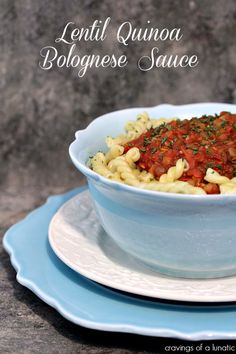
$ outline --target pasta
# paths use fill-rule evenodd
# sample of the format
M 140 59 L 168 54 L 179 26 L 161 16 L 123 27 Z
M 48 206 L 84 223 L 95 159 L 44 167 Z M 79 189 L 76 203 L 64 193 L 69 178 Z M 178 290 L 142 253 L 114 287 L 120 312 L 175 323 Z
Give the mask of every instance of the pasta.
M 219 185 L 221 194 L 236 194 L 236 178 L 232 178 L 231 180 L 228 178 L 224 176 L 222 176 L 217 172 L 210 168 L 209 167 L 206 173 L 205 180 L 212 183 L 216 183 Z
M 106 153 L 98 152 L 91 158 L 89 164 L 92 170 L 109 179 L 132 186 L 148 190 L 187 194 L 236 194 L 236 148 L 234 144 L 236 137 L 236 116 L 227 112 L 223 112 L 219 115 L 196 118 L 181 121 L 177 119 L 150 119 L 149 114 L 145 112 L 138 115 L 137 120 L 127 122 L 125 126 L 125 133 L 113 138 L 108 135 L 106 142 L 109 149 Z M 233 138 L 228 140 L 224 130 L 224 142 L 221 136 L 226 124 L 227 132 Z M 214 140 L 214 145 L 210 143 L 210 138 Z M 220 164 L 220 156 L 225 162 Z M 222 170 L 225 174 L 220 173 Z
M 166 174 L 161 175 L 159 180 L 162 184 L 163 183 L 173 182 L 179 179 L 183 174 L 183 172 L 188 170 L 189 166 L 187 161 L 183 159 L 179 159 L 176 163 L 176 165 L 172 167 L 170 167 Z
M 106 143 L 108 147 L 109 148 L 110 148 L 114 145 L 119 145 L 124 144 L 140 136 L 140 134 L 144 133 L 148 130 L 152 128 L 156 128 L 162 124 L 163 124 L 169 121 L 169 120 L 164 118 L 160 119 L 151 120 L 146 112 L 145 112 L 139 115 L 138 116 L 136 121 L 131 121 L 127 122 L 125 126 L 126 134 L 122 134 L 114 138 L 113 138 L 109 136 L 106 138 Z

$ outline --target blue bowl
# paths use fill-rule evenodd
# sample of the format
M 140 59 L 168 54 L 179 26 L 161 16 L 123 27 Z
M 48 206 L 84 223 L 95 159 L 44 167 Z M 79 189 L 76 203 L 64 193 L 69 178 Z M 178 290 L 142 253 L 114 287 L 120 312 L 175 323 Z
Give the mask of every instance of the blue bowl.
M 109 180 L 92 171 L 87 165 L 88 158 L 99 150 L 106 151 L 105 138 L 109 136 L 117 136 L 122 132 L 126 122 L 130 120 L 135 120 L 138 113 L 145 111 L 153 118 L 164 117 L 168 118 L 175 117 L 184 118 L 206 114 L 214 114 L 225 110 L 236 114 L 236 105 L 213 103 L 201 103 L 180 106 L 166 105 L 161 105 L 154 107 L 145 107 L 121 110 L 106 114 L 96 119 L 84 130 L 76 132 L 76 138 L 69 148 L 69 154 L 74 164 L 87 178 L 91 196 L 100 221 L 105 230 L 117 243 L 124 250 L 151 268 L 166 275 L 189 278 L 215 278 L 236 274 L 236 195 L 185 195 L 144 190 Z

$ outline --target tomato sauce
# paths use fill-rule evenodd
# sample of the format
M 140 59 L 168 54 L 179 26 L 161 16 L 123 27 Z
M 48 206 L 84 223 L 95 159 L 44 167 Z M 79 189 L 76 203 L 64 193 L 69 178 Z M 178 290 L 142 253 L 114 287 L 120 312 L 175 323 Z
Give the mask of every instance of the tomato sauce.
M 201 187 L 209 194 L 219 193 L 219 189 L 218 185 L 211 183 L 207 183 L 204 179 L 207 168 L 212 168 L 220 174 L 229 178 L 236 177 L 236 114 L 232 114 L 228 112 L 221 112 L 220 115 L 205 115 L 200 118 L 196 118 L 180 120 L 174 120 L 168 123 L 164 123 L 156 128 L 152 128 L 138 138 L 127 143 L 124 147 L 126 152 L 133 147 L 138 147 L 140 151 L 141 156 L 139 160 L 136 164 L 142 169 L 152 173 L 158 181 L 161 175 L 167 172 L 169 168 L 175 165 L 178 159 L 182 158 L 186 159 L 189 165 L 189 169 L 182 176 L 179 180 L 186 181 L 195 186 Z

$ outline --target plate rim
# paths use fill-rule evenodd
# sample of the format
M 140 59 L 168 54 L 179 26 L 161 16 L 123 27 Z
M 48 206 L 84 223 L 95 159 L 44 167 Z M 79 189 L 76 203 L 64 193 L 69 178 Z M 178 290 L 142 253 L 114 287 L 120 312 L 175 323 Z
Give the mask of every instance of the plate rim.
M 153 298 L 161 300 L 167 300 L 181 302 L 191 302 L 211 304 L 218 303 L 230 303 L 236 301 L 236 296 L 230 295 L 226 296 L 222 295 L 214 296 L 210 295 L 204 300 L 201 294 L 193 295 L 193 297 L 189 299 L 189 295 L 181 295 L 168 291 L 168 293 L 159 293 L 157 297 L 150 291 L 144 291 L 139 288 L 135 291 L 133 287 L 126 284 L 113 284 L 106 279 L 95 275 L 88 270 L 87 272 L 83 267 L 82 269 L 67 258 L 58 248 L 54 238 L 56 237 L 53 233 L 54 224 L 63 208 L 67 207 L 83 193 L 89 194 L 89 189 L 85 190 L 70 199 L 61 206 L 53 216 L 49 225 L 48 232 L 48 238 L 50 245 L 54 252 L 61 261 L 67 266 L 73 270 L 77 273 L 91 280 L 103 285 L 107 286 L 115 290 L 123 291 L 128 293 L 132 296 L 133 295 L 138 295 L 143 296 L 148 299 Z M 236 275 L 234 276 L 225 277 L 206 279 L 189 279 L 174 277 L 166 277 L 166 281 L 168 282 L 168 278 L 177 282 L 186 282 L 186 285 L 190 285 L 195 282 L 202 284 L 212 282 L 222 282 L 226 281 L 231 278 L 236 280 Z M 102 253 L 101 247 L 97 244 L 94 246 Z M 79 230 L 77 234 L 82 234 Z M 92 209 L 94 208 L 91 202 Z M 108 234 L 107 237 L 111 237 Z M 140 274 L 139 270 L 137 273 Z M 108 257 L 105 255 L 106 259 Z
M 21 266 L 20 260 L 11 243 L 10 234 L 17 232 L 18 228 L 31 221 L 34 217 L 36 215 L 47 206 L 49 206 L 58 200 L 65 198 L 70 199 L 70 195 L 72 196 L 81 192 L 87 188 L 87 186 L 83 186 L 62 194 L 51 196 L 47 199 L 46 203 L 30 212 L 26 217 L 9 228 L 4 235 L 3 240 L 3 247 L 8 254 L 9 254 L 11 263 L 16 272 L 16 278 L 19 283 L 29 289 L 43 301 L 58 311 L 66 319 L 78 325 L 93 329 L 112 332 L 117 332 L 130 333 L 142 335 L 168 337 L 186 340 L 191 340 L 195 341 L 200 340 L 229 339 L 236 339 L 236 331 L 216 331 L 210 332 L 206 330 L 187 333 L 163 327 L 161 328 L 148 328 L 147 326 L 143 327 L 131 324 L 117 323 L 116 324 L 104 323 L 94 321 L 90 321 L 74 315 L 70 313 L 56 300 L 45 291 L 45 289 L 42 289 L 36 284 L 35 279 L 30 279 L 30 277 L 25 276 Z

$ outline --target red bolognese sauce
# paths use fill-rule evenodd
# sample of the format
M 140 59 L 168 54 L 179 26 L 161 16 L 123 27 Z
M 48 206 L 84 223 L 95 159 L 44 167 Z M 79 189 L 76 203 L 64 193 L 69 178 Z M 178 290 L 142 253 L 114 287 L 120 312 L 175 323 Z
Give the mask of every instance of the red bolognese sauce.
M 231 178 L 236 177 L 236 114 L 232 114 L 228 112 L 221 112 L 220 115 L 205 115 L 200 118 L 196 118 L 180 120 L 179 119 L 164 123 L 156 128 L 152 128 L 137 138 L 124 145 L 126 153 L 130 148 L 135 147 L 139 148 L 141 156 L 137 164 L 142 169 L 152 173 L 158 181 L 161 175 L 167 172 L 169 168 L 175 165 L 178 159 L 182 158 L 186 159 L 189 165 L 189 169 L 182 176 L 179 180 L 186 181 L 195 186 L 201 187 L 209 194 L 219 193 L 219 189 L 218 185 L 211 183 L 207 183 L 204 179 L 207 168 L 211 168 L 218 172 L 222 175 Z

